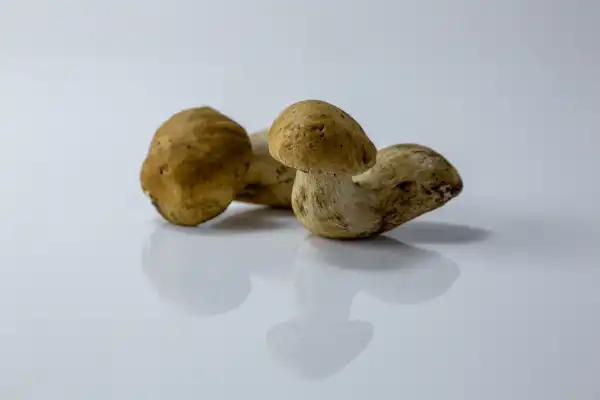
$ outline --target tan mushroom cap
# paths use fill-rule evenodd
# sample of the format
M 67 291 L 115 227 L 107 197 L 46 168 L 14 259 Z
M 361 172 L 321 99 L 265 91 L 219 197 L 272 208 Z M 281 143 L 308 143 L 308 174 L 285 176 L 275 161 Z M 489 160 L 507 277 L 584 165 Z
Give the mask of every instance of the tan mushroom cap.
M 236 194 L 244 185 L 243 178 L 249 166 L 252 155 L 250 141 L 244 128 L 226 116 L 208 106 L 184 110 L 175 114 L 161 125 L 155 133 L 141 171 L 140 178 L 142 189 L 151 200 L 160 215 L 173 224 L 189 226 L 197 225 L 222 213 L 233 200 Z
M 367 136 L 360 125 L 347 113 L 335 106 L 326 102 L 317 100 L 305 100 L 293 104 L 287 108 L 276 118 L 269 131 L 269 150 L 273 158 L 285 165 L 305 172 L 329 172 L 355 175 L 365 171 L 375 164 L 377 150 L 375 146 Z

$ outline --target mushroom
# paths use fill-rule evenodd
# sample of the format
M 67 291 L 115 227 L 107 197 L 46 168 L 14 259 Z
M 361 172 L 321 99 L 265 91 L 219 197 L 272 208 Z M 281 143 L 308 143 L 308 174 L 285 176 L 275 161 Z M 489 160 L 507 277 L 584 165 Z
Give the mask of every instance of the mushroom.
M 463 186 L 462 180 L 458 172 L 442 155 L 427 147 L 415 144 L 400 144 L 387 147 L 378 152 L 361 127 L 350 115 L 332 104 L 316 100 L 306 100 L 291 105 L 276 118 L 269 132 L 269 151 L 274 158 L 283 164 L 298 170 L 292 192 L 292 207 L 296 216 L 303 225 L 314 234 L 332 238 L 344 239 L 369 237 L 383 233 L 419 216 L 440 207 L 461 193 Z
M 245 183 L 245 187 L 237 195 L 235 200 L 242 202 L 265 205 L 280 208 L 291 208 L 291 196 L 294 179 L 296 173 L 295 169 L 285 166 L 273 158 L 270 154 L 268 148 L 268 129 L 250 134 L 250 139 L 253 155 L 249 169 L 244 179 Z
M 244 177 L 249 167 L 252 156 L 250 140 L 244 128 L 226 116 L 211 107 L 201 107 L 184 110 L 175 114 L 161 125 L 155 133 L 141 170 L 140 179 L 142 188 L 161 216 L 171 223 L 186 226 L 194 226 L 211 219 L 222 213 L 232 201 L 245 184 Z

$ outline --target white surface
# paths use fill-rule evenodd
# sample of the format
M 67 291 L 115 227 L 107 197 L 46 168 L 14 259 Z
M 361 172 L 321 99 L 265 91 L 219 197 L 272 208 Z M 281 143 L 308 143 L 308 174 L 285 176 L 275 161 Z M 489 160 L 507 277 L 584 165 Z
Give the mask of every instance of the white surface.
M 5 187 L 0 206 L 2 249 L 0 256 L 0 399 L 367 399 L 592 399 L 599 399 L 600 271 L 598 196 L 599 66 L 598 3 L 591 1 L 460 1 L 339 2 L 227 1 L 123 2 L 0 0 L 0 74 L 0 177 Z M 263 128 L 287 103 L 306 98 L 320 98 L 340 105 L 356 117 L 379 147 L 398 142 L 420 142 L 440 150 L 461 170 L 466 191 L 451 204 L 370 243 L 339 243 L 312 238 L 290 216 L 236 205 L 218 219 L 193 231 L 163 225 L 139 189 L 138 172 L 152 133 L 158 124 L 180 108 L 209 103 L 234 117 L 251 130 Z

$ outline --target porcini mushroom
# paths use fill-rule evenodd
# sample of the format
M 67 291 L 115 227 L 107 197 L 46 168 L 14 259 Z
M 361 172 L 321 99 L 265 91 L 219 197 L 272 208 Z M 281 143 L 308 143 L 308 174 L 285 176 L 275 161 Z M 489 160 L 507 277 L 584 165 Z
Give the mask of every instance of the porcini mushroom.
M 424 146 L 408 144 L 390 146 L 378 152 L 362 128 L 351 116 L 332 104 L 316 100 L 306 100 L 294 104 L 285 109 L 275 120 L 269 132 L 269 151 L 274 158 L 287 166 L 297 169 L 292 195 L 292 208 L 299 221 L 314 234 L 338 239 L 369 237 L 388 231 L 418 216 L 442 206 L 462 191 L 463 183 L 456 169 L 440 154 Z
M 244 128 L 231 119 L 211 107 L 199 107 L 178 112 L 162 124 L 155 133 L 146 158 L 143 163 L 140 178 L 142 188 L 162 217 L 175 225 L 194 226 L 211 219 L 222 213 L 232 201 L 245 184 L 244 177 L 249 167 L 252 156 L 250 140 Z

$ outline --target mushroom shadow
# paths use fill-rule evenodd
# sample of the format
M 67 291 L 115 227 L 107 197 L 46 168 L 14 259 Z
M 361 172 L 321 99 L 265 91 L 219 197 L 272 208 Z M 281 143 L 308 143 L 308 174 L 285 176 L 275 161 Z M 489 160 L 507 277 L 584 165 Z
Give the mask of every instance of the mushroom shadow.
M 205 222 L 197 226 L 179 226 L 166 223 L 162 218 L 156 218 L 155 221 L 157 227 L 165 225 L 169 226 L 169 229 L 193 236 L 220 236 L 236 234 L 244 234 L 254 232 L 269 232 L 277 230 L 287 230 L 301 227 L 291 209 L 271 207 L 255 207 L 251 206 L 247 207 L 227 210 L 216 218 Z
M 457 224 L 441 222 L 419 221 L 411 221 L 385 234 L 401 241 L 410 243 L 433 244 L 456 244 L 486 241 L 492 234 L 492 232 L 483 228 Z
M 207 230 L 225 231 L 229 233 L 233 233 L 237 232 L 242 233 L 250 231 L 268 231 L 289 228 L 297 225 L 297 222 L 291 209 L 265 207 L 244 209 L 230 214 L 226 212 L 212 223 L 205 226 Z M 205 229 L 202 226 L 198 229 Z
M 310 236 L 297 251 L 298 265 L 295 278 L 296 312 L 289 320 L 279 323 L 268 331 L 266 339 L 267 348 L 284 365 L 306 380 L 320 380 L 328 378 L 346 367 L 366 349 L 374 335 L 374 327 L 369 321 L 351 320 L 352 303 L 358 294 L 363 293 L 390 304 L 416 304 L 431 300 L 444 294 L 461 275 L 457 265 L 435 252 L 421 249 L 403 244 L 394 239 L 381 236 L 370 240 L 352 241 L 339 241 Z

